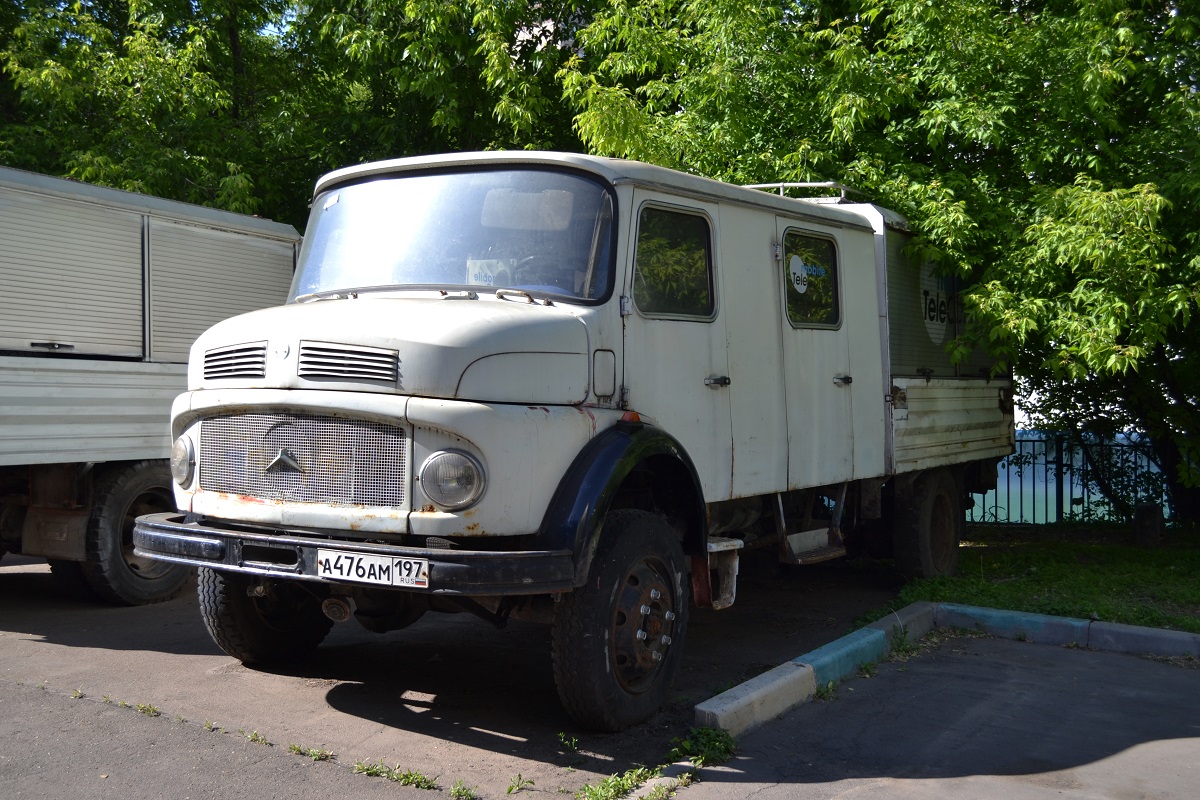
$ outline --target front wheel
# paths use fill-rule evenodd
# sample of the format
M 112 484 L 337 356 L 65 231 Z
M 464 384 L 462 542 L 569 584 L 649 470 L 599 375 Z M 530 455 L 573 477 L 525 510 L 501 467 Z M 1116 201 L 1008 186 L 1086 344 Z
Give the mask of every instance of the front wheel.
M 257 581 L 245 575 L 201 568 L 198 577 L 198 594 L 201 613 L 205 626 L 216 644 L 229 655 L 247 664 L 267 665 L 294 661 L 314 650 L 329 632 L 332 622 L 321 611 L 321 599 L 295 581 Z
M 663 704 L 682 659 L 690 602 L 690 585 L 686 561 L 674 532 L 660 517 L 641 510 L 620 510 L 609 513 L 587 583 L 562 599 L 556 607 L 552 631 L 553 666 L 559 697 L 568 714 L 583 726 L 602 731 L 619 731 L 647 718 Z

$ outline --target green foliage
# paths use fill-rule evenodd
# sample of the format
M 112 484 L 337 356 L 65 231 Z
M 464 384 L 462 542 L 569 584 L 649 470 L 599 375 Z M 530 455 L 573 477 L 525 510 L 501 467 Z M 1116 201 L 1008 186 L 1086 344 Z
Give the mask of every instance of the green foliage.
M 736 740 L 726 731 L 721 729 L 692 727 L 685 738 L 672 740 L 672 748 L 665 758 L 671 763 L 687 760 L 697 767 L 709 766 L 723 763 L 731 759 L 736 751 Z
M 313 762 L 324 761 L 331 761 L 336 755 L 331 751 L 319 748 L 306 748 L 294 743 L 288 744 L 288 751 L 293 754 L 300 755 L 310 758 Z
M 525 779 L 519 772 L 510 782 L 509 786 L 506 789 L 506 794 L 515 794 L 534 786 L 535 782 L 531 779 Z
M 1095 423 L 1142 432 L 1155 440 L 1181 516 L 1200 517 L 1200 494 L 1178 488 L 1200 484 L 1200 364 L 1196 364 L 1196 303 L 1200 293 L 1200 175 L 1192 167 L 1200 158 L 1200 98 L 1194 78 L 1200 68 L 1200 10 L 1130 2 L 1005 4 L 994 0 L 867 0 L 794 4 L 706 0 L 623 0 L 605 8 L 578 34 L 583 50 L 561 70 L 565 96 L 577 111 L 576 126 L 587 147 L 604 154 L 633 157 L 742 184 L 787 180 L 836 180 L 856 186 L 909 217 L 918 233 L 917 252 L 964 279 L 969 334 L 951 346 L 960 357 L 983 343 L 1015 368 L 1034 419 L 1073 431 Z
M 574 795 L 579 800 L 615 800 L 626 796 L 635 790 L 647 781 L 657 776 L 659 771 L 641 767 L 628 770 L 624 773 L 611 775 L 596 784 L 586 784 Z
M 817 686 L 814 695 L 815 699 L 819 701 L 828 701 L 836 699 L 837 682 L 832 680 Z
M 630 157 L 738 183 L 839 179 L 909 217 L 917 233 L 915 253 L 961 278 L 969 332 L 950 346 L 959 357 L 984 344 L 1013 366 L 1034 425 L 1073 432 L 1137 431 L 1152 442 L 1178 519 L 1200 519 L 1200 323 L 1194 311 L 1200 295 L 1200 98 L 1200 9 L 1188 4 L 1149 4 L 1123 0 L 1013 3 L 996 0 L 824 0 L 802 4 L 740 0 L 463 0 L 319 0 L 303 5 L 282 0 L 103 3 L 0 0 L 0 163 L 303 224 L 312 181 L 328 169 L 364 160 L 452 150 L 538 147 Z M 650 294 L 677 297 L 703 288 L 665 246 Z
M 430 778 L 418 772 L 411 770 L 401 770 L 399 766 L 391 767 L 387 766 L 382 759 L 375 763 L 360 761 L 356 761 L 354 765 L 354 774 L 363 774 L 373 777 L 382 777 L 397 783 L 427 790 L 435 790 L 439 788 L 434 778 Z

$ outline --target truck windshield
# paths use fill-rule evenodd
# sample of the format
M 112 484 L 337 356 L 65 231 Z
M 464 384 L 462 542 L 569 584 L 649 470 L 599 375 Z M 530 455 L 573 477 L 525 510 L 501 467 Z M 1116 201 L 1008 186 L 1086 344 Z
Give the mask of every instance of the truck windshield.
M 613 247 L 613 204 L 611 191 L 600 182 L 576 174 L 551 170 L 510 168 L 453 173 L 419 173 L 384 176 L 326 191 L 315 198 L 289 300 L 300 302 L 350 292 L 379 292 L 421 289 L 482 292 L 506 287 L 583 303 L 604 301 L 610 291 Z

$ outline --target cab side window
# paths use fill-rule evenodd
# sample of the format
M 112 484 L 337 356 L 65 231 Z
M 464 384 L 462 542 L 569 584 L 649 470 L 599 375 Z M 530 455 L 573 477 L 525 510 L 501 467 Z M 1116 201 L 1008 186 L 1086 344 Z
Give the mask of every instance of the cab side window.
M 788 318 L 793 327 L 837 327 L 840 323 L 839 285 L 836 247 L 832 240 L 806 235 L 796 231 L 788 231 L 784 238 L 783 278 L 785 283 L 786 305 Z
M 638 310 L 649 316 L 677 316 L 710 319 L 715 312 L 712 269 L 711 237 L 707 218 L 698 214 L 657 207 L 649 206 L 642 209 L 639 219 L 634 266 L 633 295 Z

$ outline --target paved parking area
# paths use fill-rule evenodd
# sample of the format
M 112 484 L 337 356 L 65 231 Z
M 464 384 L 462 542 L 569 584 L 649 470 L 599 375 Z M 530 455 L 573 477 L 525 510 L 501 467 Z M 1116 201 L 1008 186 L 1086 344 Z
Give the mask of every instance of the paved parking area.
M 959 798 L 1011 800 L 1030 798 L 1086 798 L 1192 800 L 1200 795 L 1200 673 L 1193 659 L 1188 667 L 1134 656 L 1002 639 L 956 637 L 902 662 L 880 663 L 873 678 L 857 677 L 838 684 L 834 699 L 808 703 L 740 738 L 737 759 L 717 769 L 705 769 L 702 781 L 684 790 L 684 800 L 808 800 L 840 798 Z
M 465 615 L 430 618 L 407 630 L 381 637 L 340 625 L 314 659 L 292 673 L 248 670 L 216 649 L 205 633 L 191 595 L 158 606 L 130 609 L 104 607 L 64 597 L 40 563 L 8 558 L 0 568 L 0 776 L 4 797 L 140 798 L 185 797 L 439 797 L 460 780 L 481 798 L 511 797 L 506 790 L 518 775 L 529 782 L 522 796 L 573 796 L 583 784 L 662 757 L 669 741 L 691 722 L 691 705 L 749 676 L 837 639 L 864 610 L 887 602 L 893 589 L 876 577 L 845 568 L 777 574 L 748 562 L 745 589 L 731 613 L 698 614 L 674 705 L 643 726 L 619 735 L 595 735 L 572 729 L 553 695 L 544 630 L 531 625 L 498 632 Z M 852 798 L 1153 798 L 1191 800 L 1200 794 L 1200 670 L 1132 656 L 1001 639 L 957 637 L 902 662 L 881 662 L 874 676 L 842 680 L 832 700 L 811 702 L 741 737 L 738 757 L 679 791 L 681 800 Z M 440 794 L 353 774 L 354 761 L 378 759 L 437 778 Z M 287 751 L 290 743 L 337 752 L 335 761 L 316 763 Z M 578 741 L 577 751 L 563 745 L 560 736 Z M 139 713 L 138 705 L 152 707 L 160 716 Z
M 112 608 L 64 595 L 43 562 L 7 556 L 0 568 L 0 796 L 153 798 L 199 796 L 292 796 L 289 782 L 312 764 L 286 751 L 289 744 L 334 751 L 336 762 L 317 764 L 316 776 L 337 773 L 363 787 L 374 784 L 428 798 L 436 795 L 349 773 L 356 760 L 378 761 L 436 778 L 444 790 L 460 780 L 483 798 L 501 798 L 517 775 L 534 784 L 528 790 L 569 797 L 583 785 L 665 757 L 672 738 L 686 733 L 694 704 L 790 657 L 841 637 L 859 616 L 894 597 L 895 579 L 843 565 L 779 572 L 769 558 L 746 558 L 738 604 L 726 611 L 693 614 L 685 660 L 668 707 L 644 724 L 617 735 L 599 735 L 577 729 L 563 713 L 553 685 L 547 629 L 514 621 L 503 632 L 469 615 L 428 615 L 410 628 L 378 636 L 353 623 L 338 625 L 312 658 L 290 670 L 250 670 L 220 651 L 203 628 L 193 590 L 168 603 L 136 608 Z M 153 719 L 137 712 L 137 706 L 154 706 L 162 715 Z M 250 743 L 246 737 L 257 731 L 271 746 Z

